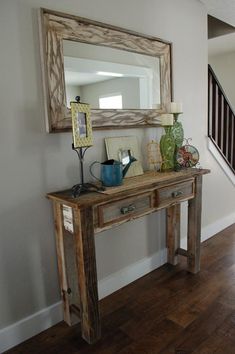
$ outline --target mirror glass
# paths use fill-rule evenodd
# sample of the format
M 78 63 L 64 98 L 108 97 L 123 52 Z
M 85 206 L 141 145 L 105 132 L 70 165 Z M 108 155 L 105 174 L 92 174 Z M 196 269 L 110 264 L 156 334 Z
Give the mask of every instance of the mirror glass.
M 119 149 L 118 153 L 119 161 L 123 164 L 121 165 L 126 166 L 129 162 L 130 164 L 132 154 L 131 150 L 127 149 Z
M 89 103 L 92 109 L 157 109 L 161 108 L 160 82 L 160 61 L 158 57 L 140 54 L 134 52 L 85 43 L 66 40 L 63 40 L 64 63 L 66 94 L 67 107 L 70 107 L 70 101 L 74 101 L 76 96 L 80 96 L 82 102 Z

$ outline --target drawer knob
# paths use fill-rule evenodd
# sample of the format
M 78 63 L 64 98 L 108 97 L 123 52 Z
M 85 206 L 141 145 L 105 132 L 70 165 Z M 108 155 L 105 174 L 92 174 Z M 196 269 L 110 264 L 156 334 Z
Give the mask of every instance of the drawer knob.
M 172 197 L 175 198 L 183 194 L 183 192 L 181 191 L 174 191 L 176 192 L 172 192 Z
M 132 203 L 131 205 L 123 207 L 120 209 L 120 212 L 124 215 L 135 210 L 136 208 Z

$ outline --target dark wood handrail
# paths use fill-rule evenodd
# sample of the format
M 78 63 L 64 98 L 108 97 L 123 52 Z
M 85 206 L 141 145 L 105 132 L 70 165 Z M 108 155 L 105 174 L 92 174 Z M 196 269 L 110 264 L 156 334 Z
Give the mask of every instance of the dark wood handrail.
M 211 140 L 232 171 L 235 173 L 235 113 L 216 75 L 210 65 L 208 65 L 208 136 Z

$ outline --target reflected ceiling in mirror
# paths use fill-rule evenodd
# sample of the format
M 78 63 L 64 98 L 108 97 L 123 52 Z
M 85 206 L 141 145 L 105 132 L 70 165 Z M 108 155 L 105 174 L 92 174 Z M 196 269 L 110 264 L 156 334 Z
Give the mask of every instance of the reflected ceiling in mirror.
M 45 109 L 47 128 L 49 132 L 71 131 L 71 112 L 69 108 L 69 102 L 81 90 L 81 99 L 91 104 L 91 117 L 93 129 L 105 129 L 153 126 L 159 125 L 159 116 L 166 111 L 167 106 L 171 100 L 171 44 L 167 42 L 154 37 L 141 34 L 99 22 L 86 19 L 77 16 L 65 14 L 45 9 L 40 9 L 40 43 L 43 79 Z M 88 80 L 93 76 L 97 82 L 76 82 L 76 76 Z M 86 69 L 89 65 L 94 68 L 92 73 Z M 75 95 L 72 86 L 83 86 L 76 89 Z M 121 91 L 129 91 L 127 96 Z M 101 84 L 106 87 L 101 89 Z M 98 86 L 100 91 L 97 96 Z M 133 91 L 132 98 L 129 94 Z M 96 96 L 92 97 L 96 90 Z
M 74 101 L 76 96 L 80 96 L 82 102 L 88 102 L 92 109 L 160 109 L 160 85 L 159 58 L 142 54 L 106 47 L 97 46 L 85 43 L 63 40 L 64 58 L 64 64 L 65 78 L 67 107 L 70 107 L 70 101 Z

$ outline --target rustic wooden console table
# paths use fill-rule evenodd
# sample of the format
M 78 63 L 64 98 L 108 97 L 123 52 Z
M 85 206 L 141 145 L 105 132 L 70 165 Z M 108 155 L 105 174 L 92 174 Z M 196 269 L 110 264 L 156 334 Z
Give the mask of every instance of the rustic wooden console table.
M 53 193 L 47 195 L 53 202 L 58 263 L 60 281 L 63 303 L 64 319 L 70 326 L 81 320 L 82 337 L 89 343 L 93 343 L 101 337 L 101 329 L 98 300 L 96 263 L 95 252 L 94 234 L 166 207 L 167 215 L 167 233 L 168 262 L 176 266 L 179 254 L 187 257 L 189 271 L 196 274 L 200 268 L 201 197 L 202 183 L 202 175 L 211 171 L 203 169 L 189 169 L 178 172 L 170 172 L 164 173 L 148 172 L 143 175 L 126 179 L 123 185 L 109 189 L 106 194 L 94 192 L 82 195 L 78 198 L 73 198 L 70 190 Z M 188 200 L 188 245 L 186 250 L 180 248 L 180 202 Z

